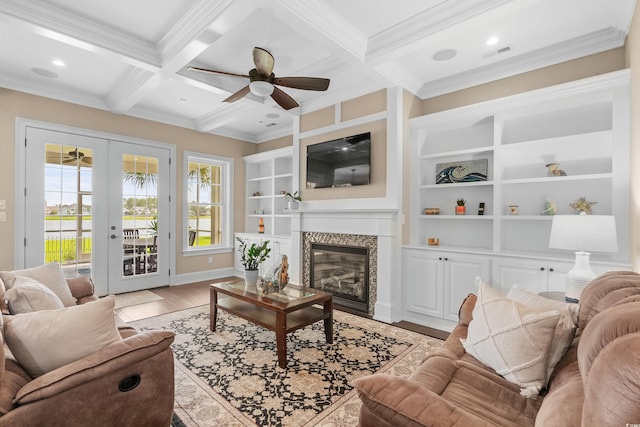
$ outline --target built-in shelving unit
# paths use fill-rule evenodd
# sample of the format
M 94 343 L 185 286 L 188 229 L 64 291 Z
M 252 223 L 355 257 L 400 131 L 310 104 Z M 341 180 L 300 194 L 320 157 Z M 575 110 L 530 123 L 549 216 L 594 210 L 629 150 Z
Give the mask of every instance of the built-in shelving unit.
M 456 315 L 454 301 L 460 301 L 467 293 L 476 291 L 474 283 L 476 275 L 505 293 L 515 284 L 532 292 L 565 291 L 567 272 L 573 267 L 574 255 L 569 251 L 551 250 L 548 245 L 553 216 L 542 214 L 550 201 L 558 214 L 575 214 L 571 204 L 581 197 L 597 202 L 592 208 L 594 214 L 615 215 L 618 238 L 618 252 L 613 254 L 591 253 L 591 266 L 596 274 L 630 268 L 629 239 L 629 71 L 624 70 L 566 84 L 411 119 L 412 159 L 411 167 L 410 244 L 403 246 L 403 319 L 428 326 L 448 330 L 455 325 Z M 487 181 L 436 184 L 437 164 L 486 159 L 488 166 Z M 567 176 L 549 175 L 547 164 L 556 162 Z M 455 215 L 456 200 L 466 199 L 466 215 Z M 425 215 L 424 208 L 439 208 L 439 215 Z M 439 245 L 428 246 L 428 238 L 439 239 Z M 478 214 L 479 203 L 484 203 L 483 215 Z M 512 205 L 517 205 L 517 215 L 511 212 Z

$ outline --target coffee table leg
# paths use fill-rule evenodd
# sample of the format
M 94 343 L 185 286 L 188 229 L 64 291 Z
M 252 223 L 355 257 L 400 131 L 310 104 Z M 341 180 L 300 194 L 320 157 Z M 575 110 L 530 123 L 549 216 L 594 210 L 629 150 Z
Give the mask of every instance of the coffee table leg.
M 218 308 L 217 307 L 217 292 L 215 288 L 211 287 L 210 296 L 210 327 L 211 331 L 216 332 L 217 315 Z
M 278 311 L 276 314 L 276 339 L 277 347 L 278 363 L 279 367 L 285 369 L 287 364 L 286 332 L 286 313 Z
M 332 298 L 331 298 L 324 302 L 323 307 L 324 314 L 329 316 L 324 319 L 324 329 L 327 343 L 332 344 L 333 342 L 333 323 L 332 319 L 333 313 L 333 305 Z

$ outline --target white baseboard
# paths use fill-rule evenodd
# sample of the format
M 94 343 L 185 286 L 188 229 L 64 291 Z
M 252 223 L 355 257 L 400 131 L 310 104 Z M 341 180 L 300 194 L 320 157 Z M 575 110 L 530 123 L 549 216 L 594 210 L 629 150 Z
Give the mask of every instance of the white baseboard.
M 181 285 L 198 282 L 223 278 L 227 277 L 231 277 L 236 275 L 236 271 L 232 266 L 227 268 L 215 269 L 203 271 L 195 272 L 183 273 L 176 276 L 174 285 Z

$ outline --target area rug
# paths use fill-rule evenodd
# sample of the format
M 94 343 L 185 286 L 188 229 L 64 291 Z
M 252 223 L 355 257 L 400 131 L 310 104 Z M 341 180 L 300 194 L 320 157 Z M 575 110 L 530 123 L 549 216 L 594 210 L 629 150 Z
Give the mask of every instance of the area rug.
M 360 402 L 353 388 L 353 380 L 377 372 L 406 377 L 417 368 L 431 352 L 440 346 L 442 341 L 376 321 L 338 311 L 334 311 L 334 344 L 326 344 L 322 321 L 287 335 L 288 364 L 286 369 L 278 368 L 274 333 L 237 317 L 219 311 L 216 334 L 209 331 L 209 305 L 129 323 L 139 329 L 169 329 L 177 334 L 172 346 L 176 360 L 175 367 L 176 392 L 175 413 L 186 426 L 353 426 L 357 424 Z
M 137 305 L 156 301 L 163 300 L 164 298 L 150 291 L 146 290 L 141 290 L 143 291 L 139 291 L 121 294 L 117 294 L 116 297 L 115 308 L 117 309 Z

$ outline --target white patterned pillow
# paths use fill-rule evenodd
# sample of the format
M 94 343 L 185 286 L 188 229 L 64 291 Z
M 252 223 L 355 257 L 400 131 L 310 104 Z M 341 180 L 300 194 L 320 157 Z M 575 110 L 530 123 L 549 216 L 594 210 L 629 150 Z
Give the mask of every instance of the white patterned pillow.
M 76 306 L 76 300 L 72 295 L 67 283 L 64 275 L 58 263 L 53 262 L 36 267 L 27 269 L 10 271 L 0 271 L 0 277 L 4 283 L 6 289 L 12 288 L 16 276 L 28 277 L 34 279 L 43 284 L 53 291 L 66 307 Z
M 549 354 L 554 333 L 558 322 L 564 320 L 559 311 L 534 308 L 523 305 L 511 300 L 484 283 L 480 283 L 478 298 L 473 313 L 473 319 L 469 324 L 467 338 L 461 340 L 466 351 L 509 381 L 522 387 L 521 394 L 527 397 L 536 398 L 540 390 L 546 385 Z

